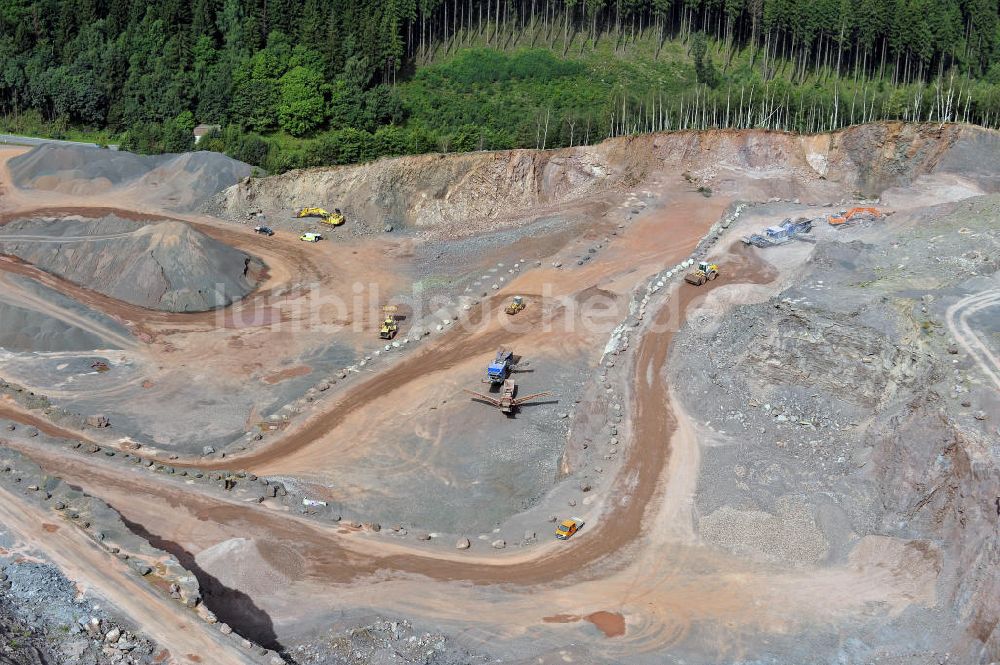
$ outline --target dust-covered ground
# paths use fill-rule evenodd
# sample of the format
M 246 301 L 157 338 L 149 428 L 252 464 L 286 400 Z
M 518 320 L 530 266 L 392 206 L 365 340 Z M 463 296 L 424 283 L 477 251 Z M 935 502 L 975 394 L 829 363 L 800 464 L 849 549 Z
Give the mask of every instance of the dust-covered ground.
M 995 195 L 902 213 L 863 228 L 816 229 L 817 244 L 795 244 L 764 250 L 768 259 L 783 269 L 782 289 L 773 295 L 759 293 L 730 294 L 728 311 L 693 317 L 676 341 L 669 370 L 685 407 L 700 426 L 701 466 L 693 512 L 698 534 L 706 543 L 749 559 L 800 567 L 851 565 L 875 551 L 897 550 L 901 559 L 891 573 L 900 576 L 925 576 L 928 597 L 891 621 L 880 616 L 858 621 L 852 631 L 878 635 L 875 642 L 836 645 L 822 660 L 871 661 L 910 651 L 911 662 L 931 662 L 948 654 L 959 662 L 986 662 L 997 646 L 971 644 L 953 631 L 998 584 L 995 567 L 998 476 L 994 463 L 1000 433 L 994 414 L 1000 412 L 1000 393 L 973 355 L 961 350 L 953 329 L 956 307 L 985 294 L 997 294 L 1000 200 Z M 969 322 L 970 329 L 995 357 L 1000 311 L 982 307 Z M 800 651 L 795 638 L 771 643 L 773 648 L 793 655 Z
M 169 554 L 200 581 L 211 616 L 294 662 L 774 662 L 986 662 L 998 658 L 996 544 L 998 367 L 997 136 L 971 127 L 884 124 L 807 137 L 756 131 L 648 135 L 555 152 L 516 151 L 382 160 L 373 164 L 245 179 L 239 166 L 204 153 L 157 158 L 59 148 L 7 151 L 0 228 L 0 374 L 5 380 L 0 410 L 12 446 L 120 513 L 133 534 Z M 508 417 L 465 391 L 490 394 L 483 375 L 498 346 L 514 350 L 519 395 L 548 392 Z M 815 218 L 809 238 L 766 249 L 745 247 L 738 239 L 788 217 Z M 336 229 L 293 217 L 295 208 L 312 205 L 344 209 L 348 223 Z M 889 216 L 834 229 L 824 218 L 854 205 L 875 205 Z M 693 261 L 706 257 L 720 265 L 721 278 L 699 288 L 682 282 Z M 552 539 L 553 522 L 571 516 L 587 523 L 568 543 Z M 384 305 L 395 305 L 400 333 L 379 340 Z M 296 238 L 305 229 L 322 229 L 328 240 L 307 245 Z M 502 310 L 515 294 L 528 306 L 513 317 Z M 206 283 L 224 284 L 230 300 L 204 294 Z M 251 232 L 261 222 L 278 230 L 271 238 Z

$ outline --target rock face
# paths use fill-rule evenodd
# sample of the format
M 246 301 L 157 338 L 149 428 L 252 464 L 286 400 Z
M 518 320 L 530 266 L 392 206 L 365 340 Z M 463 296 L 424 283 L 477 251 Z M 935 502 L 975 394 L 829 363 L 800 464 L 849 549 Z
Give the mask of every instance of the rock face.
M 235 219 L 244 219 L 248 210 L 262 210 L 271 217 L 287 211 L 303 200 L 338 201 L 345 211 L 354 232 L 379 233 L 388 224 L 431 228 L 446 227 L 451 235 L 468 234 L 494 227 L 496 220 L 508 220 L 535 206 L 567 203 L 620 186 L 630 187 L 655 168 L 713 172 L 721 167 L 766 174 L 778 164 L 788 165 L 788 196 L 793 199 L 799 178 L 822 176 L 830 182 L 830 197 L 848 187 L 874 196 L 887 186 L 906 184 L 931 171 L 959 173 L 967 166 L 960 156 L 964 150 L 980 155 L 983 162 L 996 163 L 998 137 L 985 130 L 948 126 L 885 123 L 856 126 L 818 137 L 802 137 L 755 130 L 650 134 L 612 139 L 600 144 L 545 152 L 521 150 L 393 158 L 362 165 L 295 171 L 263 179 L 253 179 L 228 188 L 213 199 L 211 210 Z M 1000 190 L 996 170 L 978 166 L 978 185 L 988 191 Z
M 45 271 L 113 298 L 145 308 L 176 312 L 204 311 L 229 304 L 250 292 L 262 273 L 263 265 L 259 260 L 207 236 L 189 225 L 179 221 L 145 220 L 137 221 L 111 215 L 97 219 L 59 218 L 34 218 L 13 221 L 0 227 L 0 252 L 13 255 Z
M 871 653 L 907 653 L 918 640 L 926 653 L 948 654 L 955 662 L 990 662 L 1000 647 L 996 598 L 1000 593 L 996 529 L 1000 491 L 995 425 L 976 418 L 977 411 L 1000 413 L 1000 395 L 985 386 L 982 370 L 955 346 L 957 330 L 949 329 L 949 308 L 995 282 L 1000 260 L 980 252 L 983 242 L 995 242 L 1000 196 L 991 195 L 939 208 L 915 219 L 921 237 L 887 227 L 866 234 L 864 243 L 820 240 L 808 261 L 782 282 L 792 285 L 763 302 L 734 305 L 721 314 L 691 317 L 676 337 L 668 366 L 674 383 L 686 387 L 677 395 L 692 418 L 711 422 L 712 444 L 701 448 L 701 468 L 695 499 L 699 536 L 708 544 L 749 559 L 822 568 L 875 561 L 906 572 L 915 601 L 905 609 L 906 620 L 864 619 L 863 631 L 878 638 L 859 642 L 853 661 L 873 660 Z M 997 323 L 995 312 L 970 316 L 968 324 L 985 336 Z M 836 656 L 815 651 L 805 660 L 832 661 Z M 824 639 L 812 633 L 794 639 Z

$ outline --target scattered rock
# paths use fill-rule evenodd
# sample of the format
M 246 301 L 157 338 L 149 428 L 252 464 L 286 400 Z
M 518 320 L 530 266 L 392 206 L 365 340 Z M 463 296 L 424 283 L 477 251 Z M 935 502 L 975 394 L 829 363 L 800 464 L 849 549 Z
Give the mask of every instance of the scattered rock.
M 110 427 L 110 420 L 102 414 L 96 414 L 87 417 L 85 421 L 87 425 L 93 428 L 105 428 Z
M 506 546 L 506 541 L 502 539 L 496 539 L 491 544 L 494 549 L 504 549 Z
M 471 544 L 468 538 L 463 537 L 458 539 L 455 546 L 457 550 L 465 550 L 470 548 Z

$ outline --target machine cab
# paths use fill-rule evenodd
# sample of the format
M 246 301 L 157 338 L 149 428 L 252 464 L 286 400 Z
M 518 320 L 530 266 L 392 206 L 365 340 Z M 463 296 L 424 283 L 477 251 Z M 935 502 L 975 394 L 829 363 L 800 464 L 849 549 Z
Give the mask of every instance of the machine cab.
M 487 374 L 491 382 L 496 383 L 502 383 L 507 377 L 508 367 L 506 363 L 495 361 L 489 365 L 487 370 Z
M 494 384 L 498 384 L 502 383 L 508 378 L 513 360 L 513 356 L 512 351 L 502 348 L 497 351 L 495 359 L 487 366 L 487 376 L 490 382 Z

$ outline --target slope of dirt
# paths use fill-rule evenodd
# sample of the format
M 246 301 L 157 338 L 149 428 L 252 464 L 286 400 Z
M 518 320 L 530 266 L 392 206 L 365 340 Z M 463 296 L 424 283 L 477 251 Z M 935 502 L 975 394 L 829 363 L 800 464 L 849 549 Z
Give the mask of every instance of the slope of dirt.
M 839 199 L 845 191 L 873 197 L 887 187 L 908 184 L 921 174 L 964 172 L 971 161 L 979 182 L 993 192 L 1000 184 L 989 163 L 1000 140 L 988 130 L 961 126 L 882 124 L 850 127 L 830 135 L 804 136 L 758 130 L 666 133 L 617 138 L 595 145 L 546 152 L 522 150 L 395 158 L 362 165 L 297 171 L 264 179 L 251 179 L 229 188 L 217 196 L 209 207 L 221 215 L 244 220 L 248 213 L 262 213 L 270 219 L 287 219 L 297 206 L 320 205 L 344 209 L 355 232 L 382 231 L 384 224 L 404 225 L 441 234 L 466 235 L 503 226 L 531 211 L 584 201 L 599 193 L 635 187 L 660 168 L 687 173 L 693 189 L 705 183 L 714 191 L 753 201 L 764 192 L 745 180 L 771 180 L 780 173 L 786 182 L 779 196 L 793 198 L 809 194 Z
M 6 350 L 38 353 L 121 348 L 129 345 L 131 334 L 120 322 L 74 301 L 70 298 L 27 277 L 0 272 L 0 346 Z
M 8 161 L 14 185 L 23 189 L 89 196 L 129 189 L 142 190 L 151 201 L 171 210 L 195 210 L 217 192 L 251 175 L 251 167 L 219 153 L 208 152 L 147 156 L 82 146 L 44 144 Z
M 85 287 L 128 303 L 151 309 L 178 312 L 203 311 L 226 305 L 243 297 L 253 289 L 262 270 L 261 262 L 208 236 L 182 222 L 172 221 L 139 222 L 121 218 L 112 214 L 99 219 L 61 218 L 33 218 L 18 220 L 0 226 L 0 253 L 13 255 L 46 271 Z

